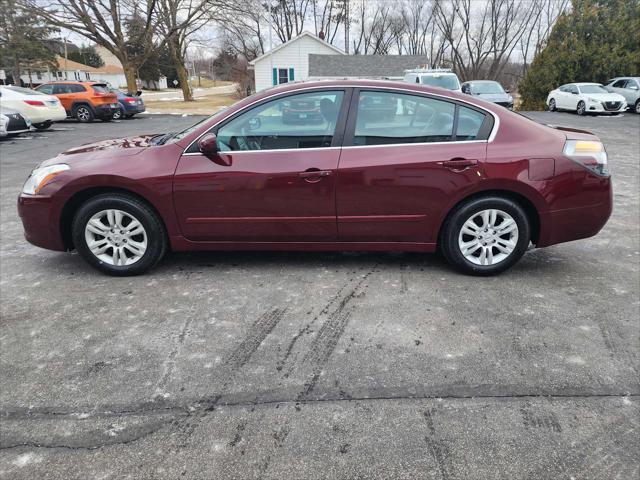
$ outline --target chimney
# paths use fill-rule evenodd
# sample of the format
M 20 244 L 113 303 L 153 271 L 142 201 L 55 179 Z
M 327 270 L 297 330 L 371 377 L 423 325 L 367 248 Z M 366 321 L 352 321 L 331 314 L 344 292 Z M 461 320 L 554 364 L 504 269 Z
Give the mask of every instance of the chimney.
M 325 40 L 325 35 L 324 31 L 320 31 L 318 35 L 318 36 L 321 40 Z

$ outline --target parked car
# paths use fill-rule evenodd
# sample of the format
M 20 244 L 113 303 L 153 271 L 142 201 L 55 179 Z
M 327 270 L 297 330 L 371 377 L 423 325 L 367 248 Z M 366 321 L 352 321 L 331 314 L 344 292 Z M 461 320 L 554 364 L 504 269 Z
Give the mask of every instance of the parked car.
M 621 95 L 624 97 L 628 107 L 637 113 L 640 113 L 640 77 L 617 77 L 608 81 L 605 87 L 607 91 Z
M 584 115 L 588 113 L 607 113 L 614 114 L 626 111 L 627 105 L 625 98 L 621 95 L 608 92 L 601 84 L 595 83 L 571 83 L 562 86 L 550 92 L 546 101 L 549 111 L 563 110 L 574 111 L 579 115 Z
M 14 136 L 31 130 L 31 123 L 30 119 L 14 109 L 2 107 L 0 110 L 0 137 Z
M 40 130 L 44 130 L 50 127 L 53 122 L 66 119 L 66 112 L 57 98 L 31 89 L 8 85 L 10 86 L 0 86 L 0 108 L 10 108 L 19 112 L 31 120 L 33 126 Z
M 292 101 L 288 102 L 283 105 L 282 115 L 281 119 L 284 124 L 305 123 L 319 123 L 323 122 L 323 117 L 321 113 L 320 100 L 315 99 L 311 100 L 303 99 L 293 99 Z
M 113 118 L 113 114 L 120 108 L 116 95 L 108 90 L 108 86 L 104 83 L 69 81 L 62 81 L 58 82 L 45 83 L 37 87 L 36 90 L 42 93 L 56 96 L 60 101 L 65 109 L 68 116 L 76 119 L 80 122 L 85 123 L 91 122 L 96 118 L 105 121 L 109 121 Z
M 145 111 L 146 109 L 145 105 L 141 97 L 141 91 L 137 91 L 135 95 L 127 93 L 115 88 L 110 88 L 109 91 L 116 94 L 119 105 L 119 107 L 113 114 L 113 119 L 116 120 L 123 118 L 130 118 L 137 114 Z
M 449 69 L 416 69 L 405 71 L 404 81 L 406 82 L 438 87 L 454 91 L 461 92 L 460 82 L 456 74 Z
M 103 141 L 71 149 L 38 165 L 27 180 L 17 202 L 27 241 L 37 246 L 60 251 L 76 249 L 87 262 L 104 273 L 115 275 L 137 275 L 156 265 L 167 251 L 213 250 L 389 250 L 433 252 L 439 249 L 453 266 L 467 273 L 486 276 L 506 270 L 520 260 L 530 243 L 542 247 L 593 236 L 604 226 L 612 210 L 612 192 L 604 145 L 590 132 L 543 125 L 469 95 L 409 83 L 359 80 L 289 83 L 254 95 L 182 131 Z M 286 102 L 326 100 L 321 123 L 284 124 L 281 120 Z M 374 96 L 396 105 L 395 115 L 382 122 L 364 118 L 361 99 Z
M 464 82 L 461 87 L 462 92 L 466 94 L 473 95 L 481 99 L 500 105 L 513 111 L 514 102 L 513 98 L 506 89 L 505 90 L 499 82 L 488 80 L 474 80 L 472 81 Z

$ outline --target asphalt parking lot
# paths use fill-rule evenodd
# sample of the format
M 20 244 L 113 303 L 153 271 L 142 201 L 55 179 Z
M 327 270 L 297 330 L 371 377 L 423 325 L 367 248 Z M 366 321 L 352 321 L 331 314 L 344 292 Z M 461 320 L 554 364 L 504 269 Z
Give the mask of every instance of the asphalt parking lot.
M 150 116 L 108 124 L 57 123 L 51 131 L 0 142 L 0 291 L 2 295 L 0 341 L 0 478 L 17 479 L 180 479 L 430 478 L 435 479 L 631 479 L 640 475 L 640 226 L 640 115 L 580 118 L 573 114 L 541 112 L 529 115 L 541 121 L 591 130 L 605 142 L 614 179 L 615 203 L 613 216 L 602 232 L 594 238 L 528 252 L 518 265 L 500 277 L 476 278 L 456 274 L 436 255 L 413 254 L 267 253 L 207 253 L 170 255 L 146 277 L 108 278 L 91 269 L 77 255 L 44 251 L 26 243 L 16 208 L 16 197 L 33 165 L 74 145 L 112 137 L 175 130 L 195 122 L 198 117 Z

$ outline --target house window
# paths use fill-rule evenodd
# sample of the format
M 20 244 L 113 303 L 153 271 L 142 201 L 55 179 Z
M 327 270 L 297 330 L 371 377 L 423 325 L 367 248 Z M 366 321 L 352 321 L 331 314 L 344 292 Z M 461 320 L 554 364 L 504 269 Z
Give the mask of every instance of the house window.
M 86 80 L 90 80 L 90 74 L 89 72 L 85 72 L 85 74 Z
M 277 85 L 286 83 L 291 82 L 295 80 L 294 73 L 294 68 L 273 68 L 273 85 Z
M 37 73 L 36 71 L 36 78 L 39 80 L 43 79 L 42 78 L 42 73 L 38 71 Z

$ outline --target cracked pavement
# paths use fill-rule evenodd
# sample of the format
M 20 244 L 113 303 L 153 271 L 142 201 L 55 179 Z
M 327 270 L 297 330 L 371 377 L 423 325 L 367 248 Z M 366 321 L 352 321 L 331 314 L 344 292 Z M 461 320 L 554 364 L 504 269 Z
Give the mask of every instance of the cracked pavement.
M 457 275 L 435 254 L 351 253 L 201 253 L 169 255 L 154 271 L 142 277 L 112 278 L 97 274 L 76 255 L 44 251 L 24 241 L 15 198 L 33 165 L 77 144 L 120 136 L 175 130 L 193 123 L 198 118 L 156 115 L 107 124 L 57 123 L 52 131 L 0 142 L 0 478 L 15 479 L 226 479 L 283 478 L 570 479 L 637 478 L 640 473 L 639 311 L 640 307 L 640 115 L 580 118 L 572 114 L 540 112 L 527 114 L 541 121 L 591 130 L 605 142 L 614 179 L 615 212 L 603 231 L 594 238 L 528 252 L 518 265 L 500 277 L 476 278 Z

